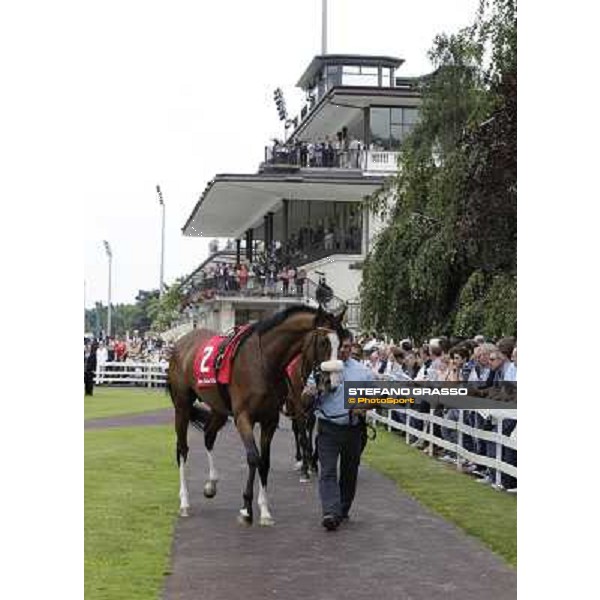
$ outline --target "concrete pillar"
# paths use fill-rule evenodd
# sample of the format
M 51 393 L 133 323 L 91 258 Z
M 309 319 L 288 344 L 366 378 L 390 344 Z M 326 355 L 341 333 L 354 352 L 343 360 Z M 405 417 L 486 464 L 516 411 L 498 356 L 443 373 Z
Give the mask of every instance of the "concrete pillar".
M 234 327 L 235 323 L 235 314 L 233 304 L 230 302 L 221 302 L 220 319 L 220 327 L 219 331 L 223 333 Z
M 245 241 L 246 249 L 245 247 L 246 254 L 246 258 L 251 264 L 253 261 L 253 229 L 248 229 L 245 234 Z
M 287 261 L 288 252 L 287 248 L 289 237 L 289 200 L 285 199 L 283 201 L 283 236 L 282 242 L 284 249 L 284 253 Z
M 368 253 L 369 249 L 369 234 L 370 216 L 370 212 L 368 208 L 364 206 L 362 213 L 362 243 L 361 252 L 365 257 Z
M 269 231 L 268 240 L 268 254 L 271 255 L 274 249 L 274 212 L 269 212 L 267 216 L 268 218 L 268 233 Z
M 269 216 L 268 214 L 263 217 L 263 227 L 264 233 L 263 237 L 265 253 L 268 255 L 270 246 L 269 234 L 270 230 L 269 225 Z

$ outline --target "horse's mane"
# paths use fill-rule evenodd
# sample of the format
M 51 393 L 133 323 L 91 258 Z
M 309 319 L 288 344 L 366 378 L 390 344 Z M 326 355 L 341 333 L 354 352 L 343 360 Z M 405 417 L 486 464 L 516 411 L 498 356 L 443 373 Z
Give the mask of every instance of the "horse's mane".
M 249 332 L 255 333 L 262 335 L 279 325 L 295 314 L 305 312 L 316 314 L 318 310 L 307 305 L 293 305 L 276 313 L 272 316 L 266 319 L 257 322 L 251 325 Z

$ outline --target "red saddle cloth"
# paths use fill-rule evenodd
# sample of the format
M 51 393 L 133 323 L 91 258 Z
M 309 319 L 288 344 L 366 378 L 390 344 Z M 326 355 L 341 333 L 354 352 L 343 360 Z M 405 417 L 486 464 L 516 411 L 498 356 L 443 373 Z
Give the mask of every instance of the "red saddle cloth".
M 297 365 L 299 364 L 302 357 L 302 354 L 298 354 L 287 366 L 285 370 L 286 370 L 286 375 L 291 379 L 294 371 Z
M 229 384 L 232 370 L 232 358 L 244 334 L 249 326 L 247 325 L 238 329 L 228 343 L 224 351 L 220 367 L 217 372 L 215 362 L 220 348 L 227 338 L 227 336 L 214 336 L 207 340 L 197 351 L 194 360 L 194 374 L 199 388 L 203 389 L 214 386 L 218 383 L 221 384 Z

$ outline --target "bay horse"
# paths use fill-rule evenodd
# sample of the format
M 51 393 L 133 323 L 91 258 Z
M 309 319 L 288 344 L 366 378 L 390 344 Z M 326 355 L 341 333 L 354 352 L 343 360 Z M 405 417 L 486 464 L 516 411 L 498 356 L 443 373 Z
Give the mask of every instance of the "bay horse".
M 315 352 L 315 334 L 309 334 L 305 340 L 302 355 L 288 374 L 288 393 L 285 404 L 285 415 L 291 418 L 295 445 L 295 453 L 296 467 L 300 472 L 300 483 L 310 482 L 310 472 L 318 472 L 313 443 L 313 435 L 316 422 L 314 396 L 303 393 L 308 377 L 319 359 Z
M 180 516 L 188 516 L 190 507 L 186 476 L 189 447 L 186 439 L 190 420 L 203 422 L 205 446 L 208 458 L 209 472 L 203 494 L 208 498 L 215 497 L 218 478 L 212 454 L 217 433 L 232 415 L 246 452 L 248 471 L 247 484 L 242 496 L 243 504 L 238 517 L 240 523 L 250 525 L 253 521 L 253 496 L 255 473 L 259 471 L 259 492 L 260 525 L 273 525 L 274 521 L 269 508 L 267 493 L 271 441 L 278 424 L 281 405 L 287 393 L 285 368 L 303 349 L 308 334 L 316 334 L 321 351 L 318 356 L 330 358 L 315 366 L 324 374 L 325 388 L 335 387 L 337 378 L 344 365 L 337 358 L 345 306 L 338 315 L 304 305 L 294 305 L 250 326 L 245 332 L 232 358 L 231 375 L 228 385 L 217 384 L 205 389 L 200 389 L 194 373 L 194 362 L 198 352 L 216 332 L 197 328 L 179 339 L 174 348 L 169 363 L 167 387 L 175 409 L 176 453 L 180 476 Z M 256 423 L 260 425 L 260 453 L 255 440 L 253 430 Z M 197 408 L 196 399 L 210 407 L 210 411 L 202 412 Z

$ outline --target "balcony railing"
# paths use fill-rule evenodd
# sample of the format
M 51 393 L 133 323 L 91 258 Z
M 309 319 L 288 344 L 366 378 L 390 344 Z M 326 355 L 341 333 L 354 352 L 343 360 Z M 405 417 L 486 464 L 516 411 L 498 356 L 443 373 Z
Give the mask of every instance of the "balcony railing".
M 359 149 L 339 150 L 332 148 L 327 148 L 314 150 L 305 145 L 285 146 L 281 145 L 274 147 L 265 147 L 265 159 L 263 165 L 302 168 L 320 168 L 351 169 L 363 171 L 393 172 L 397 170 L 398 152 Z
M 389 151 L 369 151 L 365 153 L 365 162 L 363 170 L 368 171 L 395 172 L 398 168 L 398 162 L 399 152 Z
M 193 307 L 203 302 L 222 298 L 251 300 L 256 299 L 268 299 L 277 300 L 286 299 L 308 304 L 317 302 L 317 290 L 319 285 L 309 278 L 289 281 L 287 285 L 282 281 L 266 276 L 250 278 L 247 282 L 241 283 L 232 277 L 226 279 L 213 277 L 195 285 L 193 290 L 188 295 L 185 301 L 186 307 L 185 312 L 193 311 Z M 338 310 L 345 302 L 333 293 L 325 305 L 328 310 Z

